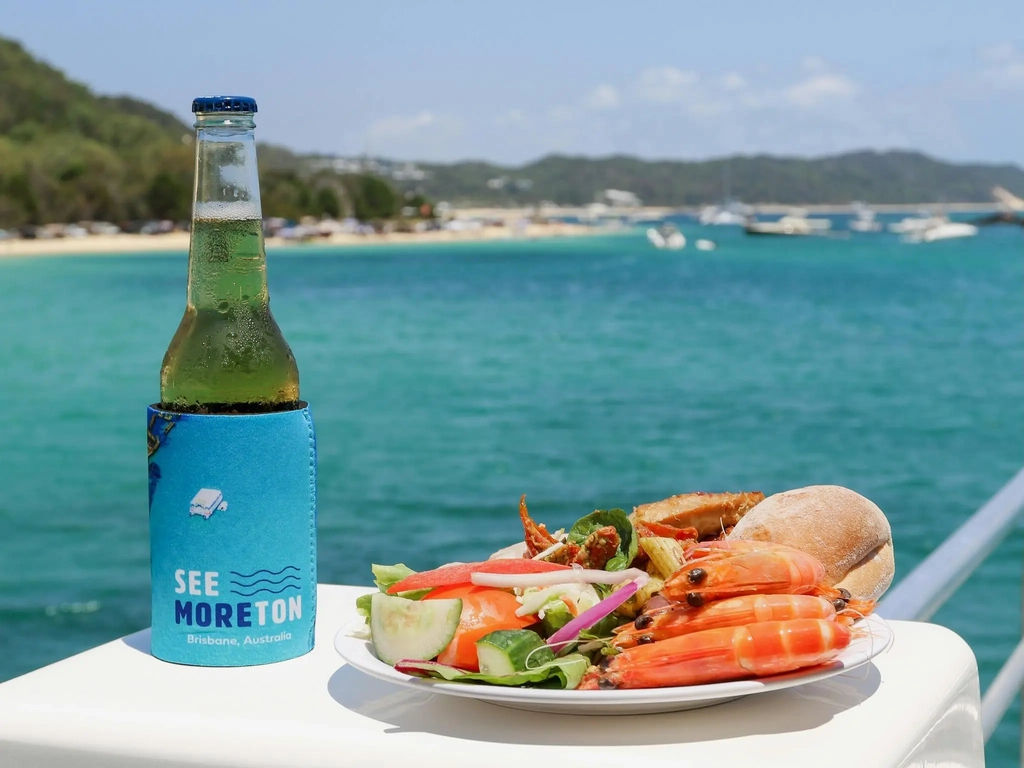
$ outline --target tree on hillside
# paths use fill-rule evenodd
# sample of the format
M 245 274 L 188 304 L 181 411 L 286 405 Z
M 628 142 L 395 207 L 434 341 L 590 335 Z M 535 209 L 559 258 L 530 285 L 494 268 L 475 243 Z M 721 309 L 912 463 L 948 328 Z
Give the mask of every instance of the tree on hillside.
M 316 207 L 321 214 L 336 219 L 340 217 L 341 213 L 341 205 L 336 192 L 330 187 L 324 186 L 317 190 L 316 197 Z
M 0 228 L 26 225 L 99 219 L 120 222 L 151 218 L 178 220 L 189 218 L 194 170 L 194 146 L 189 140 L 193 130 L 171 114 L 134 98 L 97 96 L 84 86 L 67 79 L 60 71 L 35 59 L 16 42 L 0 39 L 0 197 Z M 283 147 L 259 144 L 258 151 L 264 215 L 296 220 L 306 215 L 339 217 L 353 214 L 371 219 L 391 217 L 396 211 L 397 193 L 383 179 L 347 178 L 329 171 L 311 176 L 306 162 Z
M 178 221 L 189 219 L 191 215 L 190 204 L 192 188 L 178 177 L 166 171 L 162 171 L 155 176 L 150 184 L 146 194 L 146 200 L 150 213 L 157 218 Z
M 369 175 L 362 175 L 355 178 L 351 183 L 350 189 L 356 218 L 367 221 L 390 218 L 397 213 L 399 199 L 394 189 L 380 178 Z

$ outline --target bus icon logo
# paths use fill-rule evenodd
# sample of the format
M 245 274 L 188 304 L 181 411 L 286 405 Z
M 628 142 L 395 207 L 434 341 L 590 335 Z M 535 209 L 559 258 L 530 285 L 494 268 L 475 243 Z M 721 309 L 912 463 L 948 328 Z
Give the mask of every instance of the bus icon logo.
M 226 510 L 228 506 L 227 502 L 223 500 L 223 493 L 219 490 L 203 488 L 193 498 L 190 504 L 190 515 L 200 515 L 207 519 L 216 511 L 222 511 Z

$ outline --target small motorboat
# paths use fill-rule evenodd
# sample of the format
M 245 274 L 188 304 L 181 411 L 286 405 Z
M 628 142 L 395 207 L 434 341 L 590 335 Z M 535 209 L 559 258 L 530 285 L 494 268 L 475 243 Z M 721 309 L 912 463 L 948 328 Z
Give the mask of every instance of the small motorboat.
M 707 206 L 700 211 L 699 223 L 706 226 L 740 226 L 745 223 L 748 213 L 747 208 L 737 203 L 731 203 L 723 206 Z
M 936 221 L 929 226 L 903 235 L 900 240 L 910 243 L 932 242 L 942 240 L 976 236 L 979 230 L 976 225 L 963 222 L 952 222 L 944 217 L 937 217 Z
M 906 217 L 895 223 L 889 224 L 888 228 L 890 232 L 903 235 L 918 233 L 924 230 L 942 223 L 946 220 L 944 216 L 938 216 L 924 210 L 920 215 L 912 217 Z
M 747 234 L 756 235 L 770 235 L 793 236 L 825 235 L 830 231 L 832 222 L 828 219 L 809 219 L 803 211 L 796 210 L 775 221 L 762 222 L 751 219 L 746 222 L 744 229 Z
M 882 227 L 881 223 L 875 220 L 875 212 L 862 203 L 856 201 L 852 206 L 856 217 L 849 224 L 849 229 L 856 232 L 874 232 L 881 231 Z
M 667 223 L 657 228 L 649 228 L 646 233 L 649 241 L 657 248 L 671 250 L 679 250 L 685 247 L 686 238 L 673 224 Z

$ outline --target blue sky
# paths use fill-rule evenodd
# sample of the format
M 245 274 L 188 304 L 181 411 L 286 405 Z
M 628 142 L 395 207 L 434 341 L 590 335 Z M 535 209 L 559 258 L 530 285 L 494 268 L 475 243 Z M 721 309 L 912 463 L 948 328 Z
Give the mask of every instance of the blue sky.
M 299 150 L 351 154 L 362 152 L 418 160 L 484 159 L 508 163 L 525 162 L 552 151 L 596 155 L 624 152 L 650 158 L 698 158 L 743 152 L 810 156 L 862 148 L 915 148 L 946 159 L 1024 163 L 1024 38 L 1020 0 L 962 3 L 905 1 L 844 3 L 688 2 L 422 2 L 237 2 L 160 3 L 0 0 L 1 34 L 20 40 L 29 50 L 101 93 L 141 96 L 188 119 L 192 96 L 216 92 L 243 93 L 259 99 L 258 136 Z

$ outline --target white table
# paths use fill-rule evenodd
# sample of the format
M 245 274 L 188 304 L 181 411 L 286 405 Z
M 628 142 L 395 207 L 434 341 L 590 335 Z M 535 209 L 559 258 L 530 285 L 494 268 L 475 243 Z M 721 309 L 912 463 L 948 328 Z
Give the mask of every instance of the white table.
M 602 766 L 753 766 L 882 768 L 913 765 L 984 766 L 977 667 L 969 646 L 950 630 L 926 623 L 892 622 L 895 644 L 870 664 L 829 680 L 687 712 L 627 717 L 583 717 L 522 712 L 475 701 L 421 693 L 372 679 L 343 664 L 332 645 L 338 629 L 355 615 L 353 601 L 366 587 L 319 585 L 316 647 L 308 656 L 274 665 L 226 669 L 189 668 L 162 662 L 148 655 L 148 630 L 109 643 L 0 685 L 0 765 L 4 768 L 166 768 L 170 766 L 360 768 L 407 766 L 469 767 L 544 766 L 595 768 Z

